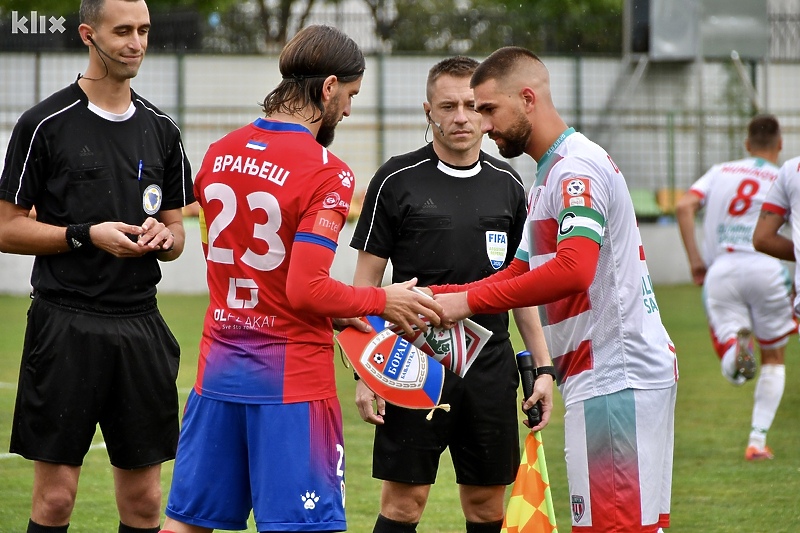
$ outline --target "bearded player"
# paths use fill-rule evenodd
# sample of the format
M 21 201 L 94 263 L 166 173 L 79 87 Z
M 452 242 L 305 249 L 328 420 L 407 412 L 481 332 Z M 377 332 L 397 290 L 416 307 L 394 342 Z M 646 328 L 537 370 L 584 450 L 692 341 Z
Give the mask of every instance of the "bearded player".
M 355 183 L 350 168 L 327 150 L 338 122 L 350 113 L 352 99 L 359 91 L 365 66 L 364 57 L 355 42 L 335 28 L 314 25 L 301 30 L 285 47 L 278 61 L 283 80 L 264 100 L 265 117 L 233 132 L 209 147 L 194 186 L 205 224 L 204 243 L 210 299 L 201 342 L 197 379 L 186 405 L 164 529 L 178 533 L 218 530 L 244 530 L 252 508 L 258 531 L 345 531 L 344 448 L 340 407 L 336 396 L 331 318 L 378 314 L 411 332 L 413 325 L 426 329 L 420 313 L 438 322 L 433 301 L 410 290 L 415 280 L 383 288 L 347 286 L 328 277 L 340 230 L 345 222 Z
M 624 177 L 605 150 L 565 124 L 553 103 L 548 70 L 538 57 L 524 48 L 505 46 L 486 58 L 471 77 L 476 109 L 482 115 L 482 130 L 494 140 L 504 158 L 528 154 L 538 163 L 523 240 L 510 267 L 473 284 L 449 287 L 431 287 L 445 310 L 445 324 L 478 313 L 498 312 L 537 304 L 565 405 L 565 452 L 572 508 L 572 531 L 651 533 L 668 526 L 672 473 L 674 411 L 677 387 L 677 363 L 673 345 L 661 322 L 630 197 Z M 531 408 L 542 394 L 535 389 L 524 407 Z

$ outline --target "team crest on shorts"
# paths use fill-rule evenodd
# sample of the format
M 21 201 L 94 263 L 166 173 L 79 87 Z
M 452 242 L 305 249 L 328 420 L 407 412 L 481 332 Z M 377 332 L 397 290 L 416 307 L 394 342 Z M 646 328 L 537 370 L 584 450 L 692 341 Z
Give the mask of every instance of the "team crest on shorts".
M 501 268 L 506 258 L 508 246 L 508 238 L 506 232 L 496 231 L 486 231 L 486 248 L 488 257 L 492 266 L 496 270 Z
M 149 215 L 152 215 L 159 211 L 162 203 L 162 191 L 158 185 L 152 184 L 146 188 L 143 194 L 142 203 L 144 211 Z
M 583 496 L 573 495 L 571 497 L 571 505 L 573 517 L 573 521 L 577 523 L 581 520 L 584 514 L 585 510 L 585 502 Z

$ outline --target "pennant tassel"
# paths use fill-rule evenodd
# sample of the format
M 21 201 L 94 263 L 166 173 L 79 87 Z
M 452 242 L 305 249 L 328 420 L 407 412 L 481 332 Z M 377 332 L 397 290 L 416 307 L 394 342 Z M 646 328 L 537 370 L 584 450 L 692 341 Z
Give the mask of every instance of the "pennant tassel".
M 432 408 L 426 416 L 426 420 L 431 421 L 434 413 L 437 409 L 441 409 L 445 411 L 445 412 L 449 412 L 451 408 L 450 404 L 444 403 L 445 404 L 440 404 Z
M 502 533 L 557 533 L 556 522 L 541 436 L 541 432 L 527 434 L 521 462 L 508 504 L 502 528 Z

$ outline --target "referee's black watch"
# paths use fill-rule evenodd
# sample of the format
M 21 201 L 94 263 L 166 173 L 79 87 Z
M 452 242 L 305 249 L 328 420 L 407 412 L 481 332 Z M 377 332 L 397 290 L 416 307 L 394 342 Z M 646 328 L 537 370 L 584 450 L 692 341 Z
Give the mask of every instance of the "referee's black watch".
M 557 378 L 554 366 L 540 366 L 534 369 L 535 375 L 533 380 L 538 379 L 539 376 L 547 374 L 551 376 L 554 382 L 557 382 Z

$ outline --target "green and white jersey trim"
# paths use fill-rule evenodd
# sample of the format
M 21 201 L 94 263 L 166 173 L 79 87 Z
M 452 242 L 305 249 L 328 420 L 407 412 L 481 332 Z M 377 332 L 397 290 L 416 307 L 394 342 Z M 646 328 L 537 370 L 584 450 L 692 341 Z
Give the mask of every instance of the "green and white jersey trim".
M 602 247 L 605 227 L 605 220 L 601 213 L 591 208 L 580 206 L 571 206 L 561 211 L 558 218 L 559 225 L 557 242 L 559 243 L 564 239 L 579 236 L 590 238 Z

